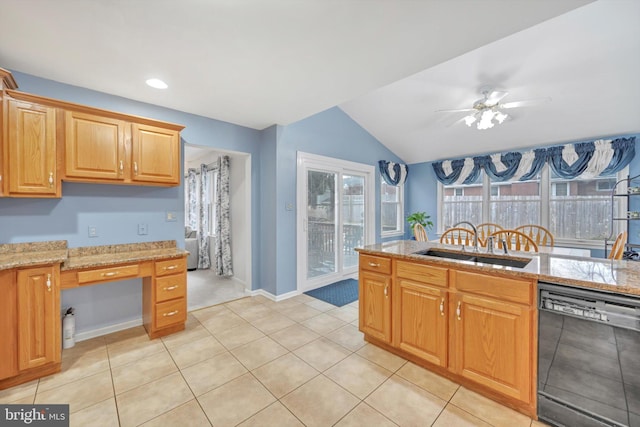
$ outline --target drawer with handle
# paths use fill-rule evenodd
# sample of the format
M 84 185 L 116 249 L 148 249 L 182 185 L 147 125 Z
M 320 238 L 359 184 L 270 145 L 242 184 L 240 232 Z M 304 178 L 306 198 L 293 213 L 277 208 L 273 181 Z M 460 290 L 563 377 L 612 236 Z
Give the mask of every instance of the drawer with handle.
M 391 259 L 389 258 L 375 256 L 369 255 L 360 255 L 359 261 L 361 269 L 387 274 L 391 274 Z
M 117 280 L 134 277 L 137 277 L 139 273 L 139 265 L 136 264 L 132 265 L 123 265 L 114 267 L 100 268 L 83 271 L 78 271 L 77 276 L 79 285 L 111 280 Z
M 156 279 L 155 285 L 156 291 L 156 302 L 159 302 L 186 296 L 186 279 L 185 275 L 173 275 L 171 276 L 161 277 Z
M 185 297 L 180 299 L 157 303 L 155 308 L 156 318 L 156 328 L 160 329 L 169 326 L 185 322 L 187 313 L 186 301 Z
M 186 270 L 186 258 L 178 258 L 174 259 L 160 261 L 155 262 L 155 272 L 156 276 L 162 276 L 172 274 L 181 273 Z

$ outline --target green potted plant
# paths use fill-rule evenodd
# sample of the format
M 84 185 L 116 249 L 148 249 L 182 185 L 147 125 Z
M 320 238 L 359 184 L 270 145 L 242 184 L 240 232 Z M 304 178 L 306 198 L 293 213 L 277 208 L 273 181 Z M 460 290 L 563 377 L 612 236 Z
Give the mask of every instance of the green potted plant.
M 424 227 L 427 232 L 432 229 L 434 224 L 430 219 L 430 215 L 427 215 L 426 212 L 415 212 L 407 216 L 407 222 L 408 222 L 413 234 L 415 224 L 420 224 Z

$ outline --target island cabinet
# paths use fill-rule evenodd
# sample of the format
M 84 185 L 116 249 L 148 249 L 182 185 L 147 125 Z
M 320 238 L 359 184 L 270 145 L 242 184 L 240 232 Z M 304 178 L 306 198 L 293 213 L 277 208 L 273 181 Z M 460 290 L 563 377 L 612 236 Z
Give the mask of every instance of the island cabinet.
M 448 269 L 400 261 L 396 261 L 396 286 L 394 286 L 394 336 L 393 345 L 438 366 L 447 367 L 447 317 L 449 293 L 447 289 L 448 283 Z
M 360 255 L 359 303 L 359 325 L 362 332 L 386 343 L 391 343 L 391 303 L 392 299 L 391 290 L 391 260 L 388 258 L 364 255 Z
M 34 102 L 4 97 L 3 102 L 3 147 L 6 161 L 4 165 L 6 179 L 3 186 L 3 194 L 15 197 L 60 197 L 61 190 L 56 153 L 57 135 L 56 121 L 57 113 L 55 108 Z
M 0 284 L 3 297 L 0 301 L 0 327 L 2 331 L 0 346 L 0 380 L 9 379 L 1 383 L 5 387 L 60 370 L 60 356 L 61 336 L 59 308 L 60 304 L 59 265 L 51 266 L 15 269 L 0 271 Z
M 360 254 L 360 329 L 370 341 L 530 416 L 535 417 L 535 389 L 536 359 L 535 296 L 535 280 L 476 272 L 467 267 L 447 266 L 373 254 Z
M 534 309 L 531 307 L 534 285 L 531 281 L 503 278 L 463 271 L 452 271 L 451 275 L 456 291 L 451 299 L 452 325 L 452 338 L 451 342 L 452 356 L 450 366 L 455 373 L 502 394 L 524 402 L 530 402 L 532 398 L 533 366 L 535 358 L 532 353 Z

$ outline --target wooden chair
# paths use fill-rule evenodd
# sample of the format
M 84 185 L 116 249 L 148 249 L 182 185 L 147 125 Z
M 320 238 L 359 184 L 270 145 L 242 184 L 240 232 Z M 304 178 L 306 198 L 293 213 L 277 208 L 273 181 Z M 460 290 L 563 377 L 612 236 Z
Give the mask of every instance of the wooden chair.
M 473 242 L 475 234 L 472 230 L 464 228 L 458 227 L 448 229 L 441 235 L 440 239 L 440 243 L 455 245 L 473 246 Z
M 618 260 L 622 259 L 624 251 L 628 233 L 626 231 L 618 234 L 618 235 L 614 243 L 608 256 L 608 259 L 613 259 Z
M 515 230 L 519 231 L 525 234 L 531 238 L 539 246 L 554 246 L 554 236 L 549 230 L 542 226 L 531 224 L 527 224 L 515 228 Z
M 486 246 L 486 242 L 488 237 L 493 233 L 500 230 L 504 229 L 503 227 L 497 224 L 493 223 L 483 223 L 476 226 L 479 241 L 481 242 L 481 246 Z
M 527 235 L 517 230 L 500 230 L 491 234 L 490 236 L 494 237 L 494 247 L 498 249 L 503 249 L 503 245 L 502 241 L 504 240 L 507 245 L 507 249 L 511 250 L 533 252 L 538 252 L 538 247 L 534 240 Z
M 417 222 L 414 226 L 413 231 L 416 241 L 424 241 L 424 242 L 428 241 L 427 233 L 426 232 L 425 227 L 418 223 Z

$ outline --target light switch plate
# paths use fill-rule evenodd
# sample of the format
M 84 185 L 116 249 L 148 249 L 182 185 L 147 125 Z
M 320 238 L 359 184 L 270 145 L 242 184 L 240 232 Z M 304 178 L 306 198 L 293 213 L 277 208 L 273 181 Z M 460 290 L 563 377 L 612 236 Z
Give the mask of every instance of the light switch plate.
M 177 213 L 174 211 L 167 211 L 166 214 L 166 221 L 169 222 L 173 222 L 177 221 Z
M 148 228 L 147 224 L 143 223 L 139 223 L 138 226 L 138 235 L 147 235 L 148 233 Z
M 97 227 L 95 226 L 89 226 L 88 229 L 88 237 L 98 237 Z

